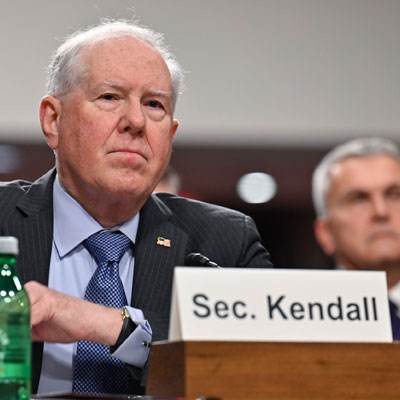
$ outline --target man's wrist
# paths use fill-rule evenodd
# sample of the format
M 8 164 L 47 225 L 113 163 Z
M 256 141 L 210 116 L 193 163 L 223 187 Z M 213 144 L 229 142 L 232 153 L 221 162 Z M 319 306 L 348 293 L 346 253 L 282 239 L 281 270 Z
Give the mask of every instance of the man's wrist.
M 123 323 L 120 334 L 116 342 L 113 346 L 110 346 L 110 350 L 113 354 L 118 348 L 131 334 L 137 327 L 137 326 L 132 320 L 125 306 L 121 310 L 121 316 Z

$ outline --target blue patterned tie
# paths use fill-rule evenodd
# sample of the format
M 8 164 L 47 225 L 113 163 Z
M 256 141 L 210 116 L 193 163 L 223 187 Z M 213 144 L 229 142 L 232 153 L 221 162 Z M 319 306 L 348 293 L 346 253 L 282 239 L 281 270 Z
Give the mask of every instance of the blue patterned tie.
M 128 305 L 122 282 L 119 275 L 119 262 L 131 243 L 130 239 L 120 232 L 110 232 L 102 231 L 92 235 L 82 243 L 96 260 L 98 266 L 87 286 L 84 298 L 91 302 L 118 308 Z M 128 393 L 129 373 L 123 362 L 110 356 L 110 351 L 108 346 L 86 341 L 78 341 L 75 363 L 73 388 L 74 392 L 91 393 Z

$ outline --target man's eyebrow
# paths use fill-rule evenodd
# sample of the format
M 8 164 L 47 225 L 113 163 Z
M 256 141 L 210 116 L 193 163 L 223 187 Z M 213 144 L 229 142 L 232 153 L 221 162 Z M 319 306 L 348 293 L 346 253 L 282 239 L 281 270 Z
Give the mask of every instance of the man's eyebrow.
M 95 85 L 95 87 L 96 89 L 103 86 L 107 86 L 112 87 L 117 89 L 128 90 L 128 87 L 125 85 L 121 83 L 109 80 L 106 79 L 106 80 L 101 81 Z
M 129 87 L 121 83 L 106 79 L 106 80 L 101 81 L 95 85 L 95 89 L 101 88 L 103 86 L 107 86 L 112 87 L 116 89 L 129 91 Z M 149 89 L 148 94 L 154 96 L 162 96 L 170 98 L 172 97 L 172 93 L 163 90 L 159 90 L 153 89 L 155 90 L 150 90 Z
M 369 192 L 368 189 L 358 188 L 360 187 L 356 187 L 348 189 L 341 194 L 340 198 L 342 199 L 346 199 L 355 195 L 358 195 L 363 194 L 361 195 L 367 194 L 368 196 Z
M 346 195 L 344 196 L 357 194 L 364 193 L 368 194 L 370 191 L 371 190 L 360 188 L 353 188 L 351 189 L 350 189 L 343 194 Z
M 159 96 L 171 97 L 171 94 L 172 93 L 161 90 L 150 90 L 149 93 L 150 95 Z
M 384 190 L 387 191 L 393 190 L 397 190 L 400 189 L 400 182 L 394 182 L 386 186 Z

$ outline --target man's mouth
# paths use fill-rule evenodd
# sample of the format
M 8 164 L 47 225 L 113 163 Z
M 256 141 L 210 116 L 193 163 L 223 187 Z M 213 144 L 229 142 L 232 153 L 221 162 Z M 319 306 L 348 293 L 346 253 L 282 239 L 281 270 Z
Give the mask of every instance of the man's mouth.
M 125 148 L 121 148 L 121 149 L 114 150 L 109 153 L 112 154 L 125 154 L 128 156 L 134 156 L 136 155 L 146 159 L 145 155 L 140 151 L 136 149 Z
M 379 229 L 369 233 L 366 240 L 370 241 L 382 239 L 386 239 L 399 240 L 400 242 L 400 234 L 392 230 L 388 229 Z

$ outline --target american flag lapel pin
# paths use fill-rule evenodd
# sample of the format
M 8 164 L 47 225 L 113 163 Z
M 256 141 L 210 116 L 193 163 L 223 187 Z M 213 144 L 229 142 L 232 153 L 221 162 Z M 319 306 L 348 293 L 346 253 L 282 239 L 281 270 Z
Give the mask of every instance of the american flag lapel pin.
M 168 239 L 161 237 L 157 237 L 157 241 L 156 244 L 162 246 L 167 247 L 171 247 L 171 243 L 170 239 Z

